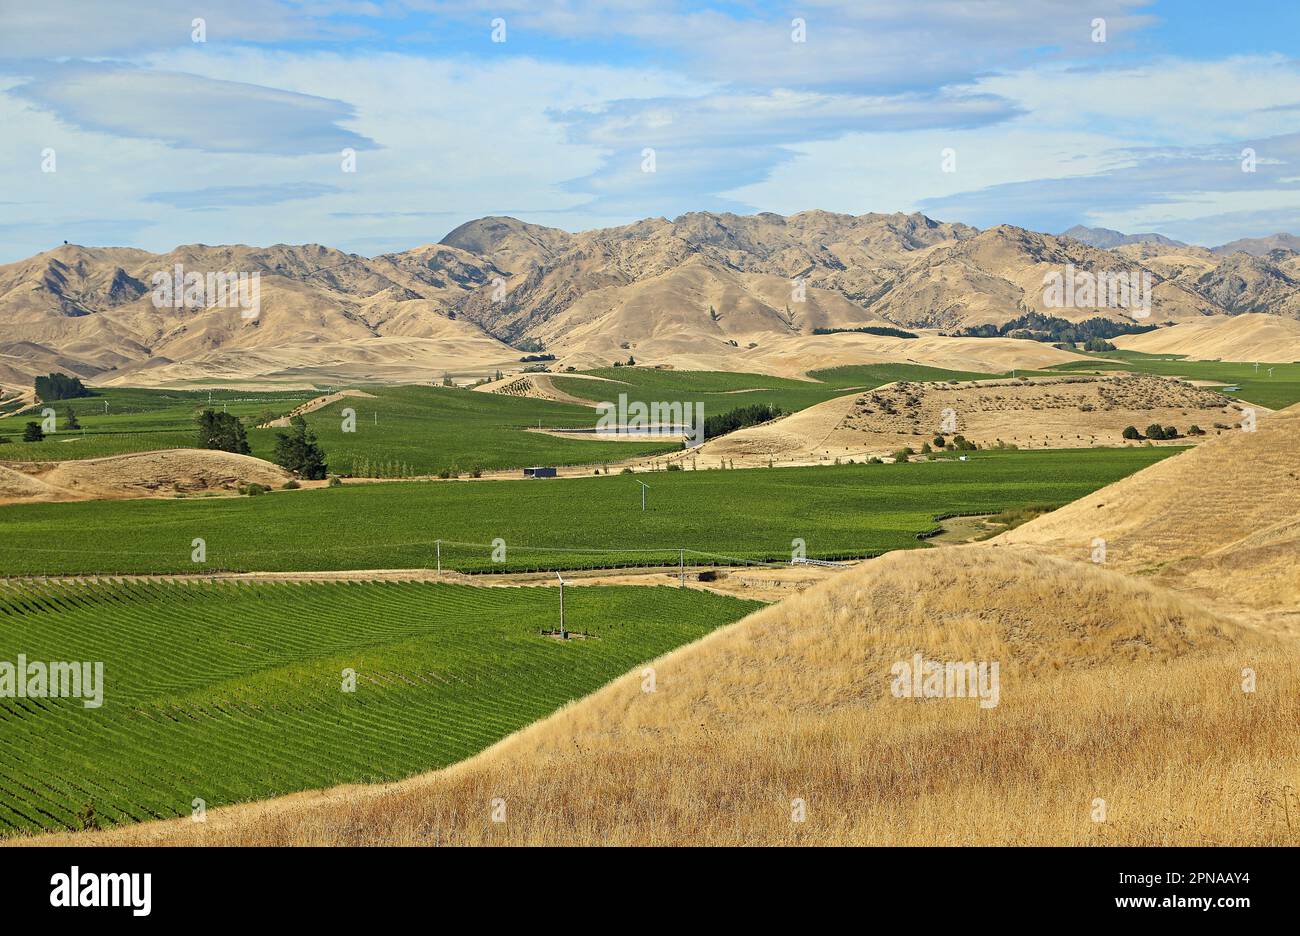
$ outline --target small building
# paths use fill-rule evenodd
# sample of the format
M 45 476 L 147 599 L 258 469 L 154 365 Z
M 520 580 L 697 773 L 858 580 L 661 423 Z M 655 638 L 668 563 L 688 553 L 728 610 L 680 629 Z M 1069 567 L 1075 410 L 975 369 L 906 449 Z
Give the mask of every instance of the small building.
M 523 469 L 523 474 L 525 478 L 552 478 L 557 476 L 557 469 L 554 467 L 529 467 Z

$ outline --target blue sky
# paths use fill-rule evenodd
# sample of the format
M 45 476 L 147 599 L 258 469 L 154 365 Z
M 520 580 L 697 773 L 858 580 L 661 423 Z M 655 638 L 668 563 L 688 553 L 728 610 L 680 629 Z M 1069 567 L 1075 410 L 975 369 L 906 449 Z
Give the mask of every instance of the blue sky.
M 1249 0 L 814 0 L 798 3 L 565 0 L 220 0 L 0 0 L 0 263 L 68 242 L 165 250 L 182 243 L 322 243 L 368 255 L 430 243 L 467 219 L 497 213 L 576 230 L 692 211 L 915 211 L 983 227 L 1005 222 L 1055 232 L 1078 223 L 1161 233 L 1204 245 L 1300 228 L 1300 18 L 1297 5 Z M 194 18 L 204 20 L 204 41 L 194 42 Z

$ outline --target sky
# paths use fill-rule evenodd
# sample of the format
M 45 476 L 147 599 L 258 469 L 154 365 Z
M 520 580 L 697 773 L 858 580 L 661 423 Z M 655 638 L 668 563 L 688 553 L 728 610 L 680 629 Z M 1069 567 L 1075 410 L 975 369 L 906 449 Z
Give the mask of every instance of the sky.
M 11 262 L 67 242 L 165 251 L 186 243 L 319 243 L 369 256 L 434 242 L 465 220 L 499 214 L 574 231 L 696 211 L 914 212 L 982 227 L 1005 223 L 1056 233 L 1077 224 L 1165 235 L 1206 246 L 1300 227 L 1300 4 L 1255 0 L 813 0 L 797 2 L 626 0 L 0 0 L 0 262 Z

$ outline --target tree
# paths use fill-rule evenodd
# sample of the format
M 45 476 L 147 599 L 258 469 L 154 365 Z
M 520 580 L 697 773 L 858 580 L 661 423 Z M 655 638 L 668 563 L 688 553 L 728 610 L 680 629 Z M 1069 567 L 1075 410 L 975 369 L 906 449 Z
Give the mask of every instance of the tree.
M 217 450 L 246 455 L 251 453 L 244 426 L 233 414 L 206 409 L 198 417 L 198 448 Z
M 90 392 L 83 384 L 80 379 L 60 373 L 53 373 L 43 377 L 37 377 L 34 384 L 37 397 L 43 402 L 49 402 L 91 396 Z
M 81 428 L 76 412 L 70 405 L 65 412 L 65 425 L 67 430 L 76 430 Z
M 934 447 L 942 449 L 945 448 L 947 443 L 945 438 L 940 435 L 936 435 L 933 440 Z
M 1125 428 L 1122 433 L 1122 437 L 1127 440 L 1140 440 L 1142 437 L 1138 430 L 1134 426 L 1130 425 Z
M 636 363 L 634 357 L 630 355 L 626 363 L 626 366 L 635 366 Z
M 31 421 L 26 424 L 23 435 L 23 442 L 39 442 L 44 440 L 45 436 L 40 424 L 37 422 Z
M 328 470 L 324 452 L 319 446 L 315 434 L 308 428 L 306 420 L 301 416 L 296 416 L 291 419 L 291 431 L 287 434 L 278 432 L 273 461 L 282 467 L 308 480 L 322 480 L 326 478 Z
M 1157 440 L 1162 440 L 1166 438 L 1165 430 L 1158 424 L 1152 424 L 1147 427 L 1145 435 L 1148 439 Z

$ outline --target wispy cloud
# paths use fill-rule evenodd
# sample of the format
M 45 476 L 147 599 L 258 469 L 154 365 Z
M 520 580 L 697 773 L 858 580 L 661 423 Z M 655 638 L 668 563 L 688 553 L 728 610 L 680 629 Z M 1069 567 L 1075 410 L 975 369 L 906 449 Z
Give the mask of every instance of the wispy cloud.
M 375 148 L 376 142 L 339 125 L 355 117 L 355 108 L 341 101 L 241 82 L 214 79 L 183 73 L 157 71 L 113 64 L 72 62 L 42 66 L 31 79 L 9 92 L 57 115 L 61 120 L 81 129 L 120 137 L 158 140 L 174 146 L 212 152 L 277 154 L 281 155 L 336 153 L 346 146 L 355 149 Z
M 281 204 L 287 202 L 314 198 L 339 192 L 338 186 L 304 182 L 289 182 L 277 184 L 211 187 L 201 189 L 151 193 L 141 200 L 148 202 L 164 204 L 187 210 L 219 209 L 232 207 Z

